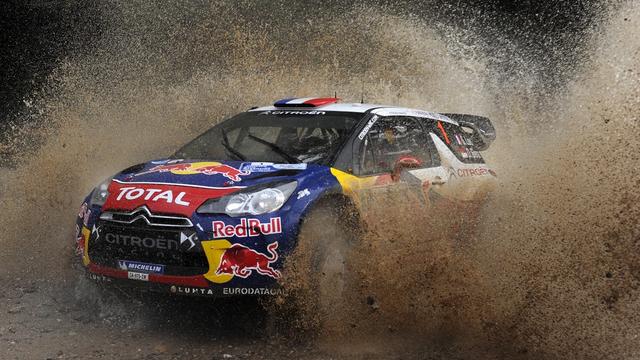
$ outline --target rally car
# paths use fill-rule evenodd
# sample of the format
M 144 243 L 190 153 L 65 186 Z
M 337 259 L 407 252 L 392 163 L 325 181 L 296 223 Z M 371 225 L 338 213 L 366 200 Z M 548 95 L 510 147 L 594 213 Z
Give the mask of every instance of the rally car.
M 173 156 L 132 166 L 103 181 L 85 199 L 78 213 L 75 244 L 79 261 L 92 279 L 117 284 L 134 284 L 168 293 L 207 296 L 272 295 L 281 294 L 284 259 L 296 249 L 298 237 L 304 225 L 319 207 L 335 207 L 336 222 L 326 222 L 327 226 L 340 226 L 348 219 L 364 219 L 370 202 L 363 200 L 368 191 L 412 182 L 421 188 L 424 202 L 479 203 L 490 191 L 496 175 L 485 163 L 480 153 L 495 139 L 495 131 L 489 119 L 479 116 L 437 113 L 400 107 L 341 102 L 336 98 L 291 98 L 277 101 L 271 106 L 254 108 L 219 123 L 176 151 Z M 317 274 L 335 285 L 344 255 L 335 243 L 343 232 L 335 231 L 331 239 L 318 239 L 321 253 L 316 264 Z M 384 205 L 393 209 L 393 202 Z

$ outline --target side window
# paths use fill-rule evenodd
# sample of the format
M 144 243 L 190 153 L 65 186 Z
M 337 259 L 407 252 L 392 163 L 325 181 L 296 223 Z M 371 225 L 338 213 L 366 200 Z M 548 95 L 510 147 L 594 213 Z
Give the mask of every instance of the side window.
M 426 168 L 440 165 L 439 157 L 429 134 L 414 117 L 385 117 L 378 120 L 371 128 L 363 141 L 360 154 L 360 175 L 372 175 L 391 172 L 397 161 L 403 157 L 414 157 L 420 162 L 422 168 Z
M 441 121 L 436 121 L 431 130 L 433 132 L 444 142 L 458 159 L 464 163 L 485 163 L 480 153 L 480 152 L 473 150 L 473 144 L 468 135 L 460 126 Z

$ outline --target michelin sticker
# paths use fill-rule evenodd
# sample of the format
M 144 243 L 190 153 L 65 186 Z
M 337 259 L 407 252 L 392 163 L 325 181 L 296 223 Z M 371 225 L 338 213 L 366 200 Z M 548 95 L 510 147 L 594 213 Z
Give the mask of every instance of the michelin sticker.
M 163 265 L 153 264 L 138 262 L 123 260 L 118 260 L 118 266 L 121 270 L 148 273 L 155 273 L 160 274 L 164 273 L 165 266 Z

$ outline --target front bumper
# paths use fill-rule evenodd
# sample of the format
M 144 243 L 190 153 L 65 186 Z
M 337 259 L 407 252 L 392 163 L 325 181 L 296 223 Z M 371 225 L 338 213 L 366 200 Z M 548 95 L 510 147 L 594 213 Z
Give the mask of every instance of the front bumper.
M 273 234 L 250 237 L 235 236 L 228 239 L 216 238 L 204 224 L 216 222 L 209 219 L 205 222 L 194 219 L 194 227 L 182 229 L 150 229 L 139 226 L 121 226 L 108 223 L 96 218 L 87 225 L 85 221 L 79 223 L 80 230 L 77 239 L 77 249 L 89 278 L 101 282 L 109 282 L 121 287 L 131 287 L 180 295 L 205 296 L 213 297 L 279 295 L 284 291 L 278 282 L 282 265 L 281 250 L 290 251 L 294 237 L 292 233 L 281 228 L 282 221 L 278 218 L 279 227 L 271 227 Z M 163 271 L 144 271 L 123 267 L 123 263 L 159 264 Z M 239 219 L 224 219 L 225 223 L 237 226 L 248 222 Z M 276 223 L 271 217 L 258 220 L 263 224 Z M 149 248 L 139 247 L 146 242 Z M 268 230 L 266 224 L 263 230 Z
M 216 298 L 242 296 L 270 296 L 285 295 L 285 289 L 276 284 L 270 287 L 236 287 L 221 285 L 210 285 L 204 278 L 192 277 L 187 278 L 179 276 L 171 277 L 159 277 L 154 275 L 147 281 L 129 279 L 128 271 L 126 271 L 95 265 L 90 265 L 84 268 L 85 275 L 88 279 L 97 283 L 120 288 L 126 291 L 145 291 L 183 296 L 211 297 Z

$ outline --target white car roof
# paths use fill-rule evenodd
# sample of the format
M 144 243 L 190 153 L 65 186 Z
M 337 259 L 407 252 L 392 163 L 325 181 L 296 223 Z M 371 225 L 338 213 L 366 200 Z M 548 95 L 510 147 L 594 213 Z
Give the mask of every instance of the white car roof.
M 381 116 L 408 116 L 442 121 L 458 125 L 458 123 L 448 117 L 438 113 L 416 109 L 376 104 L 348 103 L 334 103 L 312 107 L 295 107 L 291 106 L 283 107 L 267 106 L 248 110 L 252 112 L 265 111 L 316 111 L 339 112 L 345 112 L 364 113 L 372 109 L 371 113 Z

